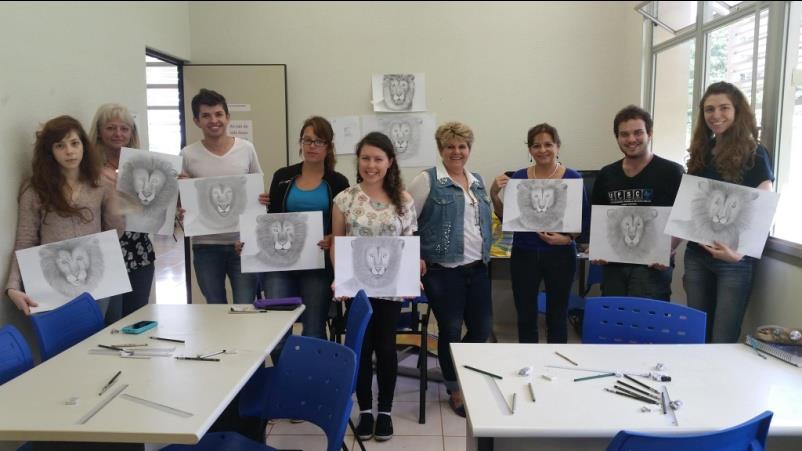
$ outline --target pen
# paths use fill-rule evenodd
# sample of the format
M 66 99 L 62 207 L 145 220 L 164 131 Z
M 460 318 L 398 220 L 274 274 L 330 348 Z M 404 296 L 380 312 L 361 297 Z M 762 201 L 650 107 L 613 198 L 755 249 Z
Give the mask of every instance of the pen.
M 562 354 L 556 351 L 555 350 L 555 354 L 564 359 L 575 366 L 578 366 L 578 364 L 569 358 Z
M 204 361 L 211 361 L 218 362 L 221 360 L 218 358 L 210 358 L 192 357 L 176 356 L 175 359 L 182 360 Z
M 177 339 L 167 338 L 152 336 L 148 338 L 152 339 L 164 341 L 181 343 L 185 343 L 185 341 L 183 340 Z
M 464 368 L 477 372 L 484 374 L 497 379 L 503 379 L 503 377 L 483 370 L 466 365 L 463 365 Z
M 532 400 L 532 402 L 536 402 L 535 395 L 532 382 L 529 382 L 528 384 L 529 390 Z
M 594 379 L 607 377 L 611 376 L 615 376 L 615 373 L 606 373 L 602 374 L 591 376 L 576 378 L 572 380 L 576 382 Z
M 224 348 L 223 350 L 207 354 L 203 355 L 198 355 L 197 357 L 199 358 L 206 359 L 213 356 L 225 353 L 226 351 Z
M 625 373 L 624 377 L 629 380 L 645 388 L 654 393 L 659 394 L 661 393 L 657 390 L 651 387 L 650 386 L 639 381 L 626 374 Z
M 101 390 L 98 395 L 99 396 L 103 395 L 107 389 L 111 387 L 115 382 L 120 375 L 122 370 L 118 370 L 117 372 Z

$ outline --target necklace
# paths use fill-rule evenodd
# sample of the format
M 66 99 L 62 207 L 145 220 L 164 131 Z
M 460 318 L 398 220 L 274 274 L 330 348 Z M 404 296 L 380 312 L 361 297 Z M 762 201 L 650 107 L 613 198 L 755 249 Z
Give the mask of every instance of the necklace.
M 545 179 L 550 179 L 556 174 L 559 169 L 561 165 L 559 161 L 555 166 L 554 170 L 552 172 L 549 176 L 545 177 Z M 536 172 L 536 166 L 532 166 L 532 171 L 533 179 L 537 179 L 538 178 Z

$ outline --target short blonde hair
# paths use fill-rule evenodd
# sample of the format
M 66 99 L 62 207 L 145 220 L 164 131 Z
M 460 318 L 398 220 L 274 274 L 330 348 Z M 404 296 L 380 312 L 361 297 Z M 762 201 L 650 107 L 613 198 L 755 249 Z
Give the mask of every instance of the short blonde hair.
M 137 128 L 133 117 L 125 106 L 113 103 L 100 105 L 91 123 L 89 132 L 90 140 L 97 149 L 100 150 L 104 161 L 105 161 L 105 147 L 102 142 L 100 130 L 110 121 L 116 119 L 123 121 L 131 128 L 131 139 L 126 147 L 138 149 L 140 146 L 140 142 Z
M 438 127 L 435 136 L 438 148 L 440 151 L 450 142 L 456 139 L 463 140 L 465 141 L 469 148 L 471 148 L 474 141 L 474 134 L 470 127 L 460 122 L 448 122 Z

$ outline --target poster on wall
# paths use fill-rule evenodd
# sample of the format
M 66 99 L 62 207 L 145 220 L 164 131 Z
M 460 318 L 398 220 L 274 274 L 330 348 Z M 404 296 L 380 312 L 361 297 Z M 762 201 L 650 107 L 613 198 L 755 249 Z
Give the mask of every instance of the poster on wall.
M 381 132 L 390 138 L 393 144 L 398 162 L 400 167 L 429 167 L 434 166 L 438 153 L 434 136 L 436 119 L 433 113 L 410 113 L 408 114 L 387 114 L 362 116 L 362 130 L 364 134 L 375 131 Z
M 408 74 L 372 74 L 372 82 L 373 108 L 375 112 L 419 112 L 426 111 L 426 93 L 425 75 L 421 73 Z
M 356 154 L 355 146 L 362 137 L 359 116 L 345 116 L 341 117 L 328 118 L 333 128 L 335 149 L 337 154 Z
M 243 139 L 253 143 L 253 120 L 230 120 L 227 131 L 229 135 Z

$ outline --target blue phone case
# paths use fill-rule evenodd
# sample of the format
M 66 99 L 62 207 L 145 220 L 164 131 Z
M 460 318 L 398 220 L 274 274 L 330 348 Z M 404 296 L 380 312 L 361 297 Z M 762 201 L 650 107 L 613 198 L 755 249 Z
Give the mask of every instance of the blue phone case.
M 153 321 L 139 328 L 133 328 L 133 325 L 127 326 L 122 328 L 120 332 L 127 334 L 139 334 L 151 329 L 157 326 L 157 321 Z

